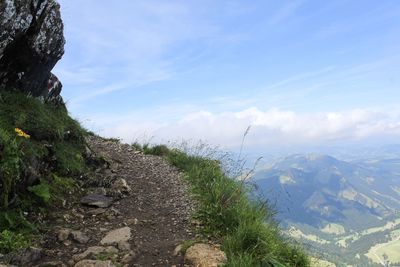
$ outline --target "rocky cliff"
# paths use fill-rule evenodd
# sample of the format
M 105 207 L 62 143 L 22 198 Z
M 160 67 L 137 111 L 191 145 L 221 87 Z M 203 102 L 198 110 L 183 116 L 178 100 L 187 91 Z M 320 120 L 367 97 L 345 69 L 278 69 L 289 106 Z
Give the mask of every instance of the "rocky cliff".
M 0 91 L 7 90 L 18 90 L 35 97 L 38 97 L 46 101 L 51 101 L 60 100 L 61 84 L 57 78 L 51 71 L 55 65 L 61 58 L 64 53 L 64 48 L 65 40 L 63 34 L 63 24 L 61 18 L 59 4 L 53 0 L 0 0 Z

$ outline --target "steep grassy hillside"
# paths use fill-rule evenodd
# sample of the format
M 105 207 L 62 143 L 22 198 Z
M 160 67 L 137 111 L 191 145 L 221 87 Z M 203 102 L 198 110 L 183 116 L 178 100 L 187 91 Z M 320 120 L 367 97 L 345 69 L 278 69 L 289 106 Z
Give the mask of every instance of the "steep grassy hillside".
M 257 186 L 271 201 L 275 201 L 280 212 L 279 217 L 288 227 L 288 234 L 307 244 L 311 250 L 320 254 L 330 261 L 337 263 L 345 263 L 360 266 L 380 266 L 386 260 L 393 264 L 398 264 L 398 259 L 392 251 L 398 244 L 398 240 L 391 236 L 393 231 L 397 231 L 400 227 L 398 212 L 400 205 L 400 195 L 397 189 L 400 185 L 398 177 L 400 162 L 399 158 L 358 160 L 349 162 L 341 161 L 329 156 L 305 155 L 292 155 L 277 161 L 266 169 L 260 170 L 255 175 Z
M 45 213 L 46 208 L 61 202 L 64 194 L 72 188 L 74 183 L 74 178 L 83 173 L 86 167 L 84 156 L 85 150 L 84 131 L 77 122 L 70 117 L 65 107 L 45 104 L 38 100 L 19 93 L 1 92 L 0 97 L 0 253 L 5 253 L 29 245 L 31 236 L 35 229 L 34 223 L 37 218 L 32 218 L 33 214 Z

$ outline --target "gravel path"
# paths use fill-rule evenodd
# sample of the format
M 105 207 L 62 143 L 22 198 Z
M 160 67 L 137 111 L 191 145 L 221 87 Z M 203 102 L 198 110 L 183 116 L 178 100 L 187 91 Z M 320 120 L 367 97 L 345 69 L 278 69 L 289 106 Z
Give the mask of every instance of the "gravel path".
M 80 205 L 78 197 L 67 209 L 54 211 L 50 224 L 49 230 L 43 243 L 45 257 L 42 262 L 52 261 L 59 264 L 54 266 L 83 266 L 91 265 L 77 265 L 76 255 L 83 253 L 90 247 L 100 246 L 102 250 L 106 246 L 100 243 L 104 236 L 112 230 L 129 227 L 132 237 L 124 244 L 112 244 L 119 251 L 115 253 L 103 253 L 99 255 L 91 254 L 85 258 L 93 260 L 105 260 L 112 259 L 113 264 L 120 264 L 117 266 L 184 266 L 183 254 L 174 252 L 175 248 L 185 240 L 193 239 L 195 234 L 190 224 L 190 215 L 193 211 L 193 205 L 187 194 L 188 188 L 182 180 L 179 172 L 162 158 L 144 154 L 134 150 L 131 146 L 114 141 L 91 136 L 88 140 L 91 151 L 98 157 L 104 158 L 109 166 L 105 168 L 100 168 L 90 180 L 94 182 L 87 192 L 108 195 L 110 185 L 118 179 L 123 178 L 130 188 L 130 193 L 121 198 L 113 197 L 116 201 L 108 208 L 97 208 Z M 69 231 L 75 231 L 72 235 Z

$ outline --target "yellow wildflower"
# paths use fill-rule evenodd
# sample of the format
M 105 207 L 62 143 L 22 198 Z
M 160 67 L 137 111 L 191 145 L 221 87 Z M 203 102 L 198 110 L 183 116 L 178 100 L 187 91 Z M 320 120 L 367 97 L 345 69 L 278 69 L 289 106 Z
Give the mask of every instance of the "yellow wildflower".
M 21 129 L 19 128 L 15 128 L 15 133 L 16 131 L 17 135 L 28 139 L 29 137 L 30 139 L 30 135 L 26 133 Z

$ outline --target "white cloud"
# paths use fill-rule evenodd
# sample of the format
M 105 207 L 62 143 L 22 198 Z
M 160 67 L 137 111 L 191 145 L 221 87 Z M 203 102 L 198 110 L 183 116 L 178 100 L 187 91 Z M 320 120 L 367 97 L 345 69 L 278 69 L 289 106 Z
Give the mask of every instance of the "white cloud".
M 149 115 L 142 119 L 139 114 L 122 118 L 117 122 L 109 124 L 101 133 L 110 136 L 118 136 L 129 142 L 144 133 L 155 138 L 154 140 L 160 140 L 164 141 L 186 139 L 207 141 L 213 144 L 233 148 L 239 146 L 243 135 L 247 127 L 251 125 L 251 130 L 246 139 L 246 144 L 251 147 L 269 146 L 298 145 L 341 144 L 351 142 L 366 141 L 370 139 L 382 138 L 386 141 L 400 137 L 400 113 L 385 111 L 358 109 L 340 112 L 306 113 L 297 113 L 292 111 L 276 109 L 271 109 L 264 111 L 257 108 L 249 108 L 238 112 L 226 112 L 214 113 L 206 111 L 191 112 L 174 121 L 167 122 L 155 114 Z

